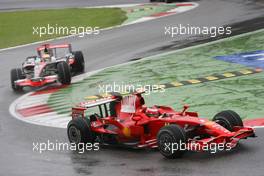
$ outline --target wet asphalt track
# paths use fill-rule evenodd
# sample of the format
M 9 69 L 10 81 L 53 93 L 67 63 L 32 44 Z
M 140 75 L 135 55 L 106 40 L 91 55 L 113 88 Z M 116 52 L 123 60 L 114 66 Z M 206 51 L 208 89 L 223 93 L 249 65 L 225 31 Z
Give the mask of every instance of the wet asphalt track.
M 66 130 L 32 125 L 17 120 L 9 115 L 8 109 L 11 102 L 20 96 L 11 91 L 9 80 L 9 72 L 11 68 L 18 67 L 26 56 L 34 54 L 34 50 L 37 45 L 20 48 L 0 52 L 0 122 L 0 175 L 16 176 L 31 175 L 54 175 L 58 176 L 83 175 L 111 175 L 115 176 L 122 175 L 130 176 L 139 175 L 157 176 L 162 175 L 166 176 L 171 175 L 225 175 L 232 176 L 251 175 L 262 176 L 264 172 L 264 151 L 263 147 L 264 143 L 264 129 L 257 130 L 258 138 L 242 142 L 240 146 L 234 151 L 226 153 L 220 153 L 212 155 L 203 153 L 188 153 L 184 158 L 175 160 L 166 160 L 157 151 L 147 150 L 133 150 L 109 148 L 104 148 L 97 152 L 87 152 L 84 154 L 79 154 L 67 151 L 48 151 L 41 154 L 32 151 L 32 142 L 46 142 L 49 140 L 53 142 L 67 142 Z M 172 39 L 164 36 L 164 25 L 189 24 L 200 26 L 207 26 L 231 24 L 236 23 L 234 32 L 239 33 L 248 30 L 252 30 L 256 28 L 263 28 L 263 18 L 251 20 L 260 17 L 264 17 L 263 5 L 260 1 L 230 0 L 202 0 L 199 7 L 186 13 L 130 26 L 127 26 L 107 31 L 103 31 L 99 36 L 90 36 L 83 38 L 70 38 L 54 42 L 58 43 L 63 42 L 68 42 L 72 43 L 74 49 L 83 50 L 86 60 L 86 71 L 89 71 L 129 61 L 129 60 L 161 52 L 175 48 L 192 45 L 204 41 L 204 38 L 191 36 L 183 36 Z M 50 4 L 46 5 L 45 1 L 28 1 L 31 8 L 39 7 L 40 8 L 44 7 L 50 8 L 59 6 Z M 0 0 L 0 8 L 18 8 L 23 7 L 23 0 L 17 2 L 13 1 L 15 5 L 11 7 L 12 1 L 4 0 L 9 2 L 6 6 L 2 6 L 3 0 Z M 61 0 L 59 5 L 68 6 L 70 2 L 66 0 L 65 3 Z M 102 1 L 93 1 L 101 5 Z M 108 4 L 113 1 L 106 0 Z M 243 22 L 247 20 L 251 21 Z

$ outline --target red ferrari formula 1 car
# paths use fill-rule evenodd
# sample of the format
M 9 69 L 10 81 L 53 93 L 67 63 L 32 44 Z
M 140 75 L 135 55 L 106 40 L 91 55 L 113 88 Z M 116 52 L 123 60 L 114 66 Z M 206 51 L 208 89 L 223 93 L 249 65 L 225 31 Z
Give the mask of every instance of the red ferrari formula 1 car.
M 204 118 L 200 118 L 196 112 L 187 112 L 188 106 L 184 106 L 183 110 L 179 112 L 167 106 L 154 106 L 148 109 L 144 104 L 144 100 L 140 92 L 132 95 L 123 97 L 121 96 L 115 96 L 81 103 L 77 106 L 72 108 L 72 120 L 68 123 L 67 132 L 69 141 L 76 144 L 83 143 L 93 143 L 97 142 L 108 145 L 122 145 L 139 148 L 158 148 L 161 154 L 168 158 L 176 158 L 181 156 L 186 150 L 197 151 L 208 151 L 208 146 L 212 146 L 212 144 L 221 145 L 223 149 L 228 148 L 230 149 L 235 147 L 240 139 L 245 139 L 248 137 L 255 137 L 254 129 L 243 126 L 243 122 L 238 114 L 231 110 L 223 111 L 215 115 L 212 121 Z M 186 148 L 179 148 L 184 144 Z
M 80 51 L 73 52 L 70 44 L 54 45 L 45 44 L 36 49 L 38 54 L 39 55 L 27 57 L 24 63 L 22 63 L 22 68 L 11 69 L 11 84 L 14 91 L 19 91 L 23 89 L 23 87 L 29 86 L 30 87 L 39 87 L 47 84 L 56 82 L 58 81 L 63 84 L 71 84 L 71 79 L 72 73 L 80 73 L 84 72 L 84 68 L 85 64 L 82 52 Z

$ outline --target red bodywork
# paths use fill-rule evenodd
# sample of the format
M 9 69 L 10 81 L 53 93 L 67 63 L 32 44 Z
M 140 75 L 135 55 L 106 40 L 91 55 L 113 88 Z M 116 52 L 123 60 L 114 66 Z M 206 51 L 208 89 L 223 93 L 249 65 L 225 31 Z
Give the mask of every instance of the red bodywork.
M 152 148 L 157 147 L 157 135 L 159 131 L 163 126 L 171 124 L 176 124 L 182 127 L 186 131 L 190 130 L 192 134 L 199 135 L 204 135 L 209 136 L 202 139 L 189 139 L 188 144 L 196 144 L 196 148 L 190 148 L 190 150 L 198 151 L 202 151 L 203 146 L 212 143 L 222 143 L 224 144 L 228 142 L 232 144 L 231 147 L 235 147 L 239 140 L 249 137 L 254 136 L 254 129 L 247 127 L 235 127 L 235 131 L 231 132 L 217 123 L 204 118 L 199 118 L 197 112 L 187 112 L 188 106 L 184 106 L 183 111 L 178 112 L 171 108 L 166 106 L 153 106 L 152 109 L 157 109 L 160 115 L 159 117 L 150 117 L 145 113 L 146 109 L 145 105 L 140 105 L 138 98 L 135 103 L 135 113 L 129 113 L 121 112 L 122 103 L 119 101 L 115 104 L 116 116 L 111 116 L 103 117 L 91 122 L 91 130 L 98 134 L 111 134 L 116 136 L 119 143 L 129 143 L 137 141 L 136 147 L 142 148 L 143 147 L 148 147 Z M 95 106 L 101 105 L 117 100 L 113 97 L 109 97 L 98 101 L 86 102 L 80 104 L 72 109 L 72 118 L 80 117 L 87 118 L 85 110 L 89 115 L 89 108 Z M 114 128 L 105 128 L 108 126 L 114 126 Z
M 38 69 L 34 69 L 34 76 L 36 77 L 32 77 L 28 78 L 27 75 L 25 79 L 23 79 L 15 81 L 15 84 L 22 87 L 27 87 L 25 86 L 33 87 L 37 87 L 44 86 L 44 85 L 56 82 L 58 80 L 58 76 L 56 75 L 51 75 L 43 77 L 40 76 L 40 75 L 42 71 L 45 67 L 47 64 L 43 61 L 42 61 L 38 64 L 39 65 L 34 67 L 38 67 Z
M 37 48 L 37 51 L 40 51 L 45 49 L 46 48 L 50 49 L 57 48 L 71 48 L 71 45 L 69 44 L 63 44 L 55 45 L 45 44 Z
M 57 52 L 56 54 L 56 49 L 67 49 L 67 53 L 72 53 L 72 48 L 71 44 L 63 44 L 55 45 L 45 44 L 37 48 L 37 52 L 39 57 L 41 58 L 45 49 L 47 49 L 50 53 L 51 51 L 51 55 L 55 55 L 53 56 L 58 57 L 56 56 Z M 68 64 L 71 65 L 75 62 L 74 57 L 70 58 L 69 57 Z
M 27 86 L 32 87 L 40 87 L 51 83 L 55 83 L 58 79 L 57 75 L 53 75 L 51 76 L 47 76 L 42 78 L 32 79 L 24 79 L 16 81 L 16 83 L 18 86 L 25 87 Z
M 70 54 L 71 51 L 72 53 L 72 49 L 71 44 L 65 44 L 55 45 L 45 44 L 37 48 L 37 51 L 40 58 L 42 56 L 41 52 L 45 50 L 45 49 L 52 50 L 50 49 L 64 48 L 68 48 Z
M 53 57 L 54 54 L 56 57 L 57 52 L 56 49 L 64 48 L 67 49 L 68 53 L 72 53 L 72 49 L 71 44 L 66 44 L 54 45 L 46 44 L 41 46 L 36 49 L 38 54 L 38 56 L 41 60 L 42 61 L 38 64 L 39 68 L 37 72 L 38 73 L 34 73 L 34 77 L 27 77 L 27 75 L 25 79 L 23 79 L 15 81 L 15 84 L 22 87 L 27 87 L 25 86 L 34 87 L 39 87 L 52 83 L 56 83 L 54 82 L 58 81 L 58 77 L 56 74 L 43 77 L 41 76 L 40 75 L 42 71 L 48 63 L 42 59 L 41 59 L 43 55 L 45 49 L 47 49 Z M 69 65 L 71 65 L 75 62 L 74 57 L 72 57 L 65 60 Z

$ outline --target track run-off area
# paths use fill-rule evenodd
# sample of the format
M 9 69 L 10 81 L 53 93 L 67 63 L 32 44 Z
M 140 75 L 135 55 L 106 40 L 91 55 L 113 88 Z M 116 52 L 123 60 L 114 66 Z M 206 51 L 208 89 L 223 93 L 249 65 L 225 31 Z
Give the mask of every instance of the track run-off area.
M 245 65 L 253 62 L 251 57 L 246 63 L 240 63 L 240 58 L 234 58 L 233 62 L 228 62 L 217 59 L 223 55 L 236 54 L 250 52 L 245 55 L 262 56 L 261 53 L 253 54 L 251 52 L 258 51 L 264 51 L 262 44 L 264 34 L 263 30 L 257 31 L 201 45 L 146 58 L 136 61 L 84 74 L 77 77 L 72 85 L 65 87 L 56 86 L 47 89 L 29 93 L 21 97 L 11 104 L 10 111 L 13 116 L 23 121 L 35 124 L 47 126 L 66 128 L 68 123 L 71 118 L 71 108 L 80 102 L 89 100 L 95 98 L 103 98 L 111 95 L 99 89 L 101 85 L 106 85 L 113 87 L 118 85 L 139 85 L 148 89 L 150 85 L 158 85 L 159 89 L 161 86 L 165 91 L 159 92 L 158 90 L 146 93 L 145 99 L 148 106 L 156 105 L 168 105 L 180 109 L 183 103 L 187 103 L 191 106 L 191 110 L 199 112 L 201 117 L 213 118 L 214 114 L 225 109 L 232 109 L 239 113 L 245 121 L 246 125 L 257 127 L 264 125 L 264 110 L 260 107 L 264 106 L 263 95 L 263 89 L 264 85 L 262 80 L 263 76 L 262 70 L 264 67 L 262 57 L 255 58 L 261 62 L 256 65 Z M 249 42 L 243 43 L 243 48 L 240 43 L 246 40 Z M 110 92 L 115 90 L 111 89 L 106 91 Z M 120 87 L 118 91 L 122 93 Z M 207 100 L 205 97 L 211 97 Z

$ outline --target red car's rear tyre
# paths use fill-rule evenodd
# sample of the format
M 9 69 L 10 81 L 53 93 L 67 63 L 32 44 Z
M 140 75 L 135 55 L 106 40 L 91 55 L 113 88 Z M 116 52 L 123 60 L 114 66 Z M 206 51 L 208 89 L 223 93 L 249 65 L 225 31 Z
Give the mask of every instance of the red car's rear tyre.
M 90 125 L 90 121 L 87 119 L 85 119 L 80 117 L 72 120 L 68 123 L 67 129 L 67 133 L 70 144 L 71 143 L 79 144 L 80 143 L 94 143 L 96 137 L 91 130 Z
M 65 85 L 69 85 L 71 82 L 71 74 L 69 65 L 65 62 L 64 61 L 59 63 L 58 62 L 57 67 L 59 79 L 60 82 Z
M 223 111 L 218 113 L 214 116 L 213 121 L 215 121 L 216 122 L 230 131 L 233 131 L 233 127 L 236 126 L 244 127 L 243 122 L 240 116 L 235 112 L 231 110 L 225 110 L 227 111 Z
M 161 154 L 167 158 L 172 159 L 181 157 L 186 151 L 186 149 L 182 148 L 180 148 L 180 145 L 185 145 L 187 141 L 187 136 L 184 130 L 179 126 L 175 124 L 170 125 L 166 126 L 165 126 L 161 128 L 157 136 L 158 147 Z
M 14 69 L 12 69 L 11 72 L 11 85 L 13 90 L 16 91 L 22 91 L 23 89 L 24 88 L 15 84 L 15 81 L 22 79 L 25 79 L 25 76 L 23 74 L 22 69 L 18 68 Z
M 85 64 L 83 54 L 81 51 L 75 51 L 77 52 L 73 52 L 75 60 L 75 61 L 72 66 L 73 71 L 77 73 L 83 73 L 85 70 Z

